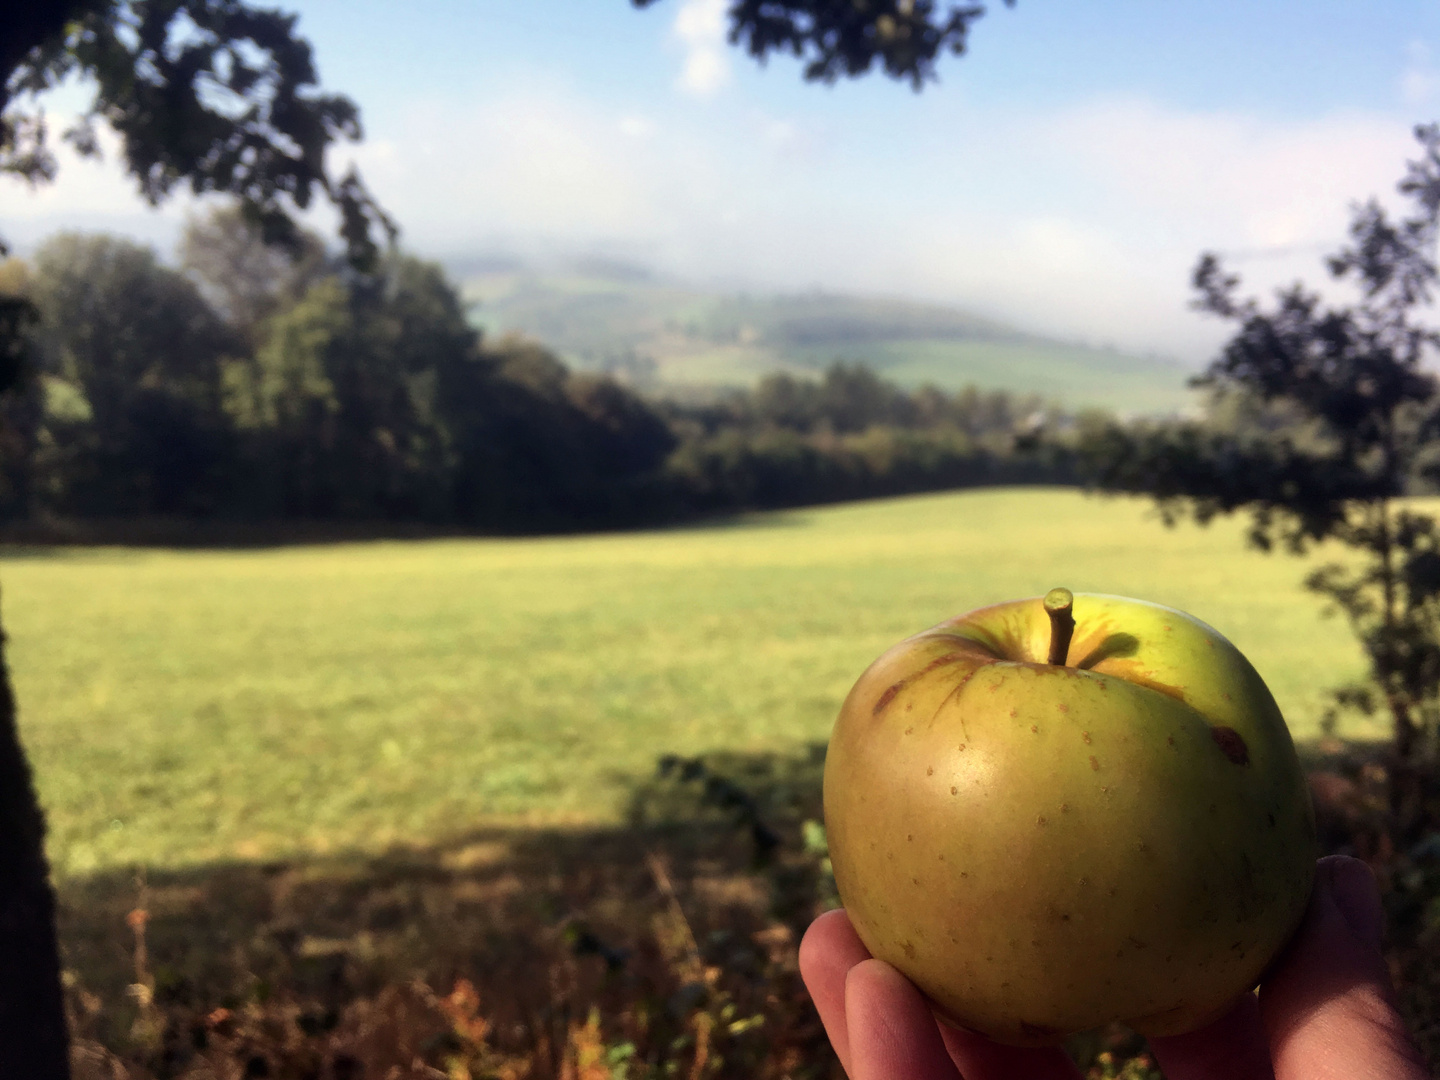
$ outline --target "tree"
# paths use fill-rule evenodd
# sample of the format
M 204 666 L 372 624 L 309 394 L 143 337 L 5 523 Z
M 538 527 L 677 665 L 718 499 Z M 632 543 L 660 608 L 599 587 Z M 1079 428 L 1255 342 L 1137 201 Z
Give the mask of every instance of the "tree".
M 98 153 L 95 122 L 108 123 L 120 137 L 127 169 L 153 204 L 185 182 L 197 193 L 229 192 L 270 241 L 293 242 L 297 234 L 293 213 L 307 208 L 318 190 L 336 206 L 350 259 L 360 268 L 373 265 L 378 252 L 372 233 L 376 226 L 393 238 L 395 230 L 354 170 L 334 177 L 326 167 L 326 151 L 336 140 L 360 138 L 359 110 L 345 97 L 315 93 L 316 77 L 309 45 L 294 33 L 295 17 L 235 0 L 28 0 L 5 5 L 0 17 L 0 169 L 39 184 L 53 177 L 56 168 L 38 98 L 67 77 L 91 79 L 96 95 L 84 119 L 63 137 L 84 154 Z M 0 658 L 0 953 L 0 1058 L 7 1074 L 45 1080 L 69 1074 L 54 925 L 54 897 L 43 852 L 43 821 L 16 725 L 13 695 Z M 0 392 L 16 385 L 22 376 L 26 330 L 37 314 L 24 297 L 0 296 Z
M 75 514 L 186 514 L 213 509 L 216 474 L 224 462 L 227 422 L 222 406 L 221 359 L 236 350 L 237 342 L 186 277 L 161 265 L 151 249 L 112 237 L 60 234 L 37 251 L 31 296 L 42 316 L 35 364 L 46 409 L 41 428 L 48 453 L 69 457 L 68 465 L 50 465 L 50 509 Z
M 945 51 L 959 56 L 966 51 L 970 28 L 987 10 L 983 3 L 939 3 L 935 0 L 732 0 L 728 11 L 730 43 L 742 45 L 754 58 L 763 62 L 771 53 L 785 52 L 805 61 L 804 78 L 833 84 L 841 76 L 854 78 L 866 74 L 878 62 L 889 77 L 908 80 L 917 91 L 935 77 L 936 60 Z M 637 8 L 652 6 L 657 0 L 631 0 Z
M 261 441 L 254 449 L 276 463 L 260 471 L 283 478 L 277 509 L 286 516 L 444 519 L 448 437 L 437 396 L 441 371 L 470 360 L 479 350 L 479 336 L 466 320 L 463 305 L 438 266 L 393 253 L 368 277 L 333 275 L 321 279 L 263 324 L 261 340 L 248 379 L 238 370 L 232 387 L 247 404 L 233 411 L 244 427 Z
M 55 176 L 56 162 L 39 98 L 68 78 L 79 77 L 94 84 L 94 99 L 78 123 L 60 136 L 84 156 L 99 154 L 96 123 L 107 123 L 122 140 L 125 165 L 148 201 L 156 205 L 183 183 L 197 194 L 216 192 L 233 195 L 270 242 L 293 243 L 299 238 L 293 212 L 308 208 L 318 190 L 341 213 L 341 234 L 356 265 L 370 266 L 379 252 L 371 232 L 377 227 L 393 237 L 395 228 L 353 169 L 336 178 L 326 170 L 326 152 L 338 139 L 359 140 L 362 134 L 357 106 L 344 96 L 314 92 L 318 80 L 309 44 L 295 33 L 296 16 L 234 0 L 29 0 L 11 7 L 0 30 L 0 169 L 39 184 Z
M 234 330 L 249 350 L 258 348 L 263 324 L 321 277 L 333 271 L 318 236 L 301 229 L 292 243 L 282 247 L 266 242 L 261 232 L 237 205 L 216 206 L 207 216 L 189 221 L 181 237 L 178 254 L 183 271 L 196 283 L 206 301 Z
M 1127 430 L 1112 426 L 1090 447 L 1103 486 L 1150 493 L 1170 520 L 1187 513 L 1202 522 L 1236 511 L 1249 512 L 1251 542 L 1267 550 L 1279 544 L 1299 554 L 1321 540 L 1336 540 L 1352 553 L 1349 561 L 1326 564 L 1308 576 L 1307 585 L 1345 614 L 1364 650 L 1371 674 L 1367 685 L 1338 688 L 1337 705 L 1387 710 L 1392 726 L 1392 810 L 1401 833 L 1414 832 L 1425 811 L 1420 765 L 1435 758 L 1440 734 L 1440 521 L 1404 500 L 1418 482 L 1440 478 L 1440 384 L 1428 363 L 1440 344 L 1440 334 L 1418 318 L 1431 301 L 1437 275 L 1435 248 L 1440 229 L 1440 124 L 1415 129 L 1422 152 L 1397 187 L 1410 206 L 1407 215 L 1395 221 L 1374 199 L 1355 210 L 1348 244 L 1327 261 L 1333 277 L 1358 289 L 1358 299 L 1346 306 L 1329 306 L 1299 283 L 1279 292 L 1272 307 L 1236 297 L 1239 283 L 1212 254 L 1202 257 L 1194 274 L 1198 308 L 1238 324 L 1238 329 L 1201 381 L 1215 392 L 1225 421 Z
M 570 373 L 558 359 L 537 343 L 508 336 L 468 357 L 458 356 L 439 368 L 436 399 L 452 457 L 451 512 L 458 522 L 511 529 L 570 528 L 636 521 L 646 509 L 647 485 L 676 444 L 668 424 L 641 399 L 609 377 Z

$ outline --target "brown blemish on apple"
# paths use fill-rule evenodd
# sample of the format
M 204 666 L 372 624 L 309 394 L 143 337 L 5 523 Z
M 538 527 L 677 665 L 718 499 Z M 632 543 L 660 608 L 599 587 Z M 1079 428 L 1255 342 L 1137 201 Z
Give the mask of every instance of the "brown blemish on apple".
M 1099 771 L 1100 766 L 1097 759 L 1094 755 L 1090 755 L 1089 761 L 1092 771 Z
M 872 710 L 872 716 L 878 716 L 889 705 L 905 686 L 905 679 L 888 687 L 877 700 Z
M 1090 735 L 1088 731 L 1082 731 L 1081 733 L 1083 742 L 1087 745 L 1090 745 L 1092 741 Z
M 1032 724 L 1030 727 L 1030 732 L 1038 734 L 1038 726 Z
M 1009 712 L 1009 716 L 1012 718 L 1016 718 L 1018 715 L 1018 709 L 1012 708 Z
M 1243 766 L 1249 763 L 1248 747 L 1243 737 L 1233 728 L 1226 726 L 1211 726 L 1211 737 L 1227 758 L 1234 764 Z
M 1042 815 L 1037 817 L 1037 826 L 1044 826 L 1047 824 L 1047 820 L 1045 816 Z
M 963 652 L 951 652 L 935 658 L 919 671 L 893 684 L 884 691 L 877 700 L 872 710 L 872 715 L 878 715 L 890 704 L 901 691 L 914 682 L 937 669 L 967 659 L 974 659 L 973 655 Z
M 1059 704 L 1058 708 L 1061 713 L 1067 713 L 1070 711 L 1068 705 L 1064 704 Z
M 965 674 L 952 690 L 940 703 L 932 716 L 931 723 L 933 724 L 943 710 L 951 701 L 956 699 L 980 669 L 976 668 Z M 965 723 L 963 713 L 960 718 L 961 727 L 968 737 L 968 732 L 965 728 Z M 992 690 L 996 687 L 991 686 Z
M 954 796 L 958 795 L 958 786 L 952 786 L 950 790 L 953 797 Z
M 934 772 L 934 766 L 928 766 L 926 772 L 926 776 L 933 776 Z
M 908 940 L 902 943 L 902 947 L 908 958 L 914 961 L 917 957 L 917 951 L 912 942 Z

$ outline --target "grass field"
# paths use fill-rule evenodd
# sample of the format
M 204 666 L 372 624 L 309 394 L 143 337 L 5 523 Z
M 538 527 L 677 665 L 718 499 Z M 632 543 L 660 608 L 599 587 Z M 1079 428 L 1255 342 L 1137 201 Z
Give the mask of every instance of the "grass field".
M 1341 622 L 1319 620 L 1319 601 L 1300 590 L 1302 563 L 1245 551 L 1237 524 L 1166 531 L 1140 502 L 1091 498 L 1070 491 L 997 489 L 747 517 L 725 525 L 639 534 L 529 540 L 453 540 L 218 552 L 76 549 L 2 554 L 0 580 L 23 731 L 51 820 L 51 853 L 61 879 L 140 864 L 156 868 L 354 850 L 441 839 L 481 825 L 610 823 L 620 814 L 626 792 L 667 752 L 788 750 L 825 738 L 842 696 L 864 665 L 892 641 L 963 610 L 1059 585 L 1140 596 L 1184 608 L 1218 626 L 1257 663 L 1301 738 L 1314 736 L 1321 689 L 1361 671 L 1358 651 Z

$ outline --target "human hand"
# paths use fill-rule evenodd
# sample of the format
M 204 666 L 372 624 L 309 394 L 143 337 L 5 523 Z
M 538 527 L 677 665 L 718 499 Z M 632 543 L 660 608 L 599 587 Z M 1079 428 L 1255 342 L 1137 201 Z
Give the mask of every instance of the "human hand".
M 1306 920 L 1256 995 L 1246 995 L 1228 1014 L 1209 1026 L 1186 1035 L 1151 1039 L 1151 1046 L 1168 1080 L 1424 1080 L 1429 1075 L 1394 1006 L 1394 995 L 1381 947 L 1383 917 L 1379 894 L 1369 868 L 1357 860 L 1338 856 L 1321 859 Z M 870 957 L 842 910 L 821 915 L 807 931 L 800 948 L 800 969 L 838 1056 L 851 1080 L 1079 1080 L 1080 1072 L 1060 1048 L 1018 1049 L 937 1023 L 920 991 L 888 964 Z

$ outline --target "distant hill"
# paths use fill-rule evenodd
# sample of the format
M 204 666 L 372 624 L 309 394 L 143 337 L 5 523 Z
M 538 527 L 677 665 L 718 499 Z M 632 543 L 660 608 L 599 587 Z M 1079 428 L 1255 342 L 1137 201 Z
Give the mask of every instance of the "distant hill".
M 911 388 L 929 382 L 951 391 L 968 385 L 1039 394 L 1070 407 L 1102 406 L 1127 414 L 1169 413 L 1195 403 L 1186 381 L 1191 371 L 1178 364 L 1044 338 L 950 307 L 902 300 L 826 293 L 751 295 L 706 291 L 659 279 L 641 268 L 596 260 L 541 270 L 515 259 L 499 257 L 452 265 L 467 299 L 477 304 L 472 318 L 489 334 L 519 332 L 542 341 L 578 368 L 610 371 L 643 389 L 679 396 L 703 395 L 721 388 L 748 385 L 772 371 L 817 372 L 837 360 L 864 362 L 891 380 Z

